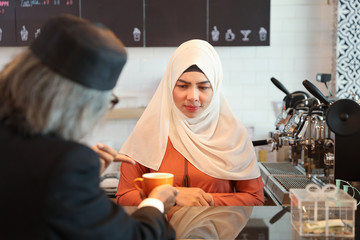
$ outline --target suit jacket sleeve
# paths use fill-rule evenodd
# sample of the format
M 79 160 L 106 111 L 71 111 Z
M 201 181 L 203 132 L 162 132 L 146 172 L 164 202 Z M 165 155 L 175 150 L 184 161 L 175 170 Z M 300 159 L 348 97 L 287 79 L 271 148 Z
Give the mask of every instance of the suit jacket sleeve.
M 174 231 L 160 211 L 153 207 L 145 207 L 137 210 L 130 216 L 126 213 L 122 207 L 113 203 L 99 187 L 99 160 L 96 154 L 90 148 L 78 145 L 77 146 L 65 152 L 59 158 L 61 162 L 52 179 L 45 203 L 46 210 L 43 214 L 49 224 L 49 230 L 48 235 L 50 239 L 132 239 L 174 239 L 175 235 Z

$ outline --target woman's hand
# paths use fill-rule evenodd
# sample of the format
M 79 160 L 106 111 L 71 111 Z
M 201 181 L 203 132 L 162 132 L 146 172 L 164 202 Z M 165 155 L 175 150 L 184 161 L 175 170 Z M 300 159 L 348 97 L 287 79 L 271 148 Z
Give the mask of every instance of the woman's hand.
M 135 165 L 135 160 L 126 155 L 119 153 L 114 149 L 106 145 L 101 143 L 97 143 L 97 144 L 91 147 L 99 156 L 101 165 L 100 169 L 100 173 L 104 172 L 107 167 L 114 161 L 115 162 L 124 162 L 129 163 L 133 165 Z
M 176 204 L 180 206 L 213 206 L 214 204 L 213 199 L 211 195 L 205 192 L 200 188 L 179 187 L 175 187 L 179 192 L 176 198 Z

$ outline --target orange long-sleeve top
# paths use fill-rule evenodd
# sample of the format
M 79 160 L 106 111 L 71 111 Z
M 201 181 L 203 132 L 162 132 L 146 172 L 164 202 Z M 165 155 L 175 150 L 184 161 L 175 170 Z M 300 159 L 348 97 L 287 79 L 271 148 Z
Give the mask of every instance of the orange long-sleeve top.
M 166 172 L 174 174 L 174 187 L 195 187 L 203 189 L 206 192 L 211 194 L 213 198 L 215 206 L 246 206 L 264 205 L 264 194 L 263 189 L 264 185 L 260 177 L 248 180 L 240 180 L 234 181 L 215 178 L 208 175 L 199 170 L 184 158 L 173 146 L 170 140 L 168 140 L 167 147 L 163 161 L 158 171 L 147 168 L 138 163 L 134 166 L 129 164 L 122 164 L 120 169 L 121 173 L 118 189 L 116 195 L 117 203 L 124 206 L 137 206 L 142 200 L 137 189 L 135 189 L 133 181 L 135 178 L 140 177 L 145 173 L 152 172 Z M 184 179 L 184 176 L 188 176 L 189 177 Z

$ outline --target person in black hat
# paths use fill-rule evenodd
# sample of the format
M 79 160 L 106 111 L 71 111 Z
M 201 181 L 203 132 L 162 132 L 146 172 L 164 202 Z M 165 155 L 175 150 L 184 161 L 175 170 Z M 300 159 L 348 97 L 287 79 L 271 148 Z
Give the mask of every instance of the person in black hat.
M 0 239 L 171 239 L 175 237 L 174 231 L 167 221 L 163 214 L 174 205 L 177 192 L 171 185 L 163 185 L 153 190 L 149 196 L 130 217 L 122 207 L 113 203 L 99 187 L 99 157 L 94 151 L 78 142 L 108 110 L 112 90 L 126 61 L 126 51 L 120 40 L 107 28 L 70 15 L 60 15 L 49 20 L 41 30 L 41 33 L 31 46 L 8 63 L 0 73 L 0 184 L 1 188 L 0 207 Z

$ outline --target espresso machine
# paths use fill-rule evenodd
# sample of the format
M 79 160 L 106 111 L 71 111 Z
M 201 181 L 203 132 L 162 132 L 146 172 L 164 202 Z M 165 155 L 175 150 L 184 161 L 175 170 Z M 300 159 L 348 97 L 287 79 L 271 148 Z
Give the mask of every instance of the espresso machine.
M 326 123 L 328 127 L 335 135 L 335 148 L 334 153 L 328 153 L 325 157 L 324 161 L 334 161 L 334 179 L 344 180 L 350 182 L 360 182 L 360 174 L 358 170 L 360 166 L 360 108 L 359 101 L 355 99 L 340 99 L 332 102 L 328 99 L 309 81 L 305 80 L 303 83 L 305 87 L 325 105 L 327 106 L 326 117 Z
M 272 83 L 283 92 L 286 94 L 283 100 L 281 111 L 277 117 L 275 123 L 275 130 L 270 132 L 267 142 L 271 143 L 272 152 L 282 149 L 289 151 L 288 158 L 280 162 L 263 162 L 259 164 L 263 181 L 265 185 L 265 190 L 275 203 L 282 205 L 290 205 L 289 192 L 289 188 L 305 188 L 307 184 L 311 183 L 315 180 L 307 175 L 313 176 L 314 171 L 322 169 L 321 162 L 317 157 L 314 161 L 314 149 L 319 147 L 315 145 L 315 136 L 319 140 L 324 139 L 325 131 L 322 126 L 324 122 L 323 119 L 324 114 L 319 100 L 302 91 L 289 92 L 276 78 L 271 78 Z M 315 162 L 318 166 L 314 166 Z
M 272 144 L 272 150 L 277 150 L 284 147 L 289 148 L 289 156 L 287 160 L 283 162 L 269 163 L 260 163 L 260 168 L 262 177 L 265 184 L 265 190 L 275 202 L 282 205 L 286 205 L 290 204 L 289 193 L 289 188 L 304 188 L 310 183 L 314 183 L 321 186 L 330 183 L 335 183 L 336 178 L 345 181 L 360 181 L 360 174 L 356 172 L 360 165 L 360 143 L 357 143 L 360 138 L 360 107 L 358 102 L 348 99 L 329 99 L 322 94 L 312 83 L 307 80 L 303 81 L 303 86 L 315 97 L 311 97 L 306 92 L 298 91 L 291 93 L 275 78 L 270 78 L 274 85 L 286 94 L 283 100 L 283 107 L 275 122 L 275 130 L 269 133 L 269 138 L 265 141 Z

